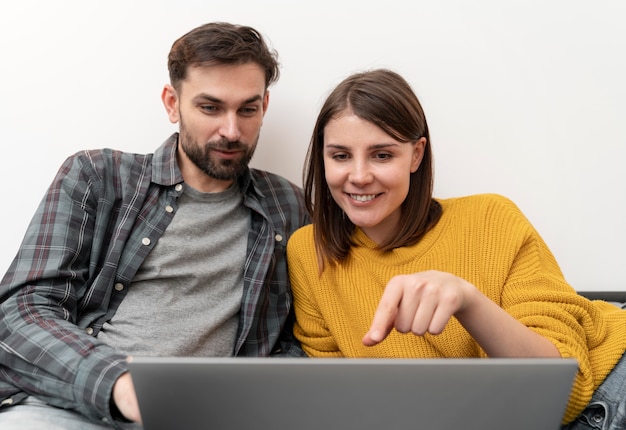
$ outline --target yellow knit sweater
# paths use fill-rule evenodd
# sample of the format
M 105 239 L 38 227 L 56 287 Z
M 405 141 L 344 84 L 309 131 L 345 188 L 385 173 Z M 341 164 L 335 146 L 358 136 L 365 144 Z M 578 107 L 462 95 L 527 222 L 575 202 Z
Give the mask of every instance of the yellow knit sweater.
M 376 245 L 358 228 L 354 236 L 355 245 L 343 265 L 330 265 L 319 275 L 311 225 L 302 228 L 293 234 L 287 246 L 288 260 L 297 322 L 293 330 L 306 353 L 315 357 L 402 357 L 432 358 L 441 357 L 486 357 L 485 353 L 453 317 L 441 335 L 418 336 L 392 331 L 384 341 L 373 347 L 365 347 L 360 341 L 368 330 L 374 313 L 386 284 L 392 276 L 433 269 L 452 273 L 472 283 L 488 297 L 528 327 L 549 339 L 555 344 L 563 357 L 575 357 L 579 363 L 579 368 L 563 423 L 571 421 L 585 408 L 595 390 L 618 361 L 626 349 L 626 312 L 606 302 L 588 300 L 579 295 L 565 280 L 552 254 L 533 226 L 510 200 L 498 195 L 487 194 L 442 200 L 443 214 L 438 224 L 415 245 L 383 253 L 376 250 Z

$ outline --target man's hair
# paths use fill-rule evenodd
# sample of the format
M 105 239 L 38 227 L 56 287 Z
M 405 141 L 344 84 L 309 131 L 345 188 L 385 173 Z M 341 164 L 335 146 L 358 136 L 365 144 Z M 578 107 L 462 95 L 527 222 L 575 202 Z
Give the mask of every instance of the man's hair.
M 168 67 L 171 85 L 178 90 L 180 84 L 186 77 L 189 66 L 207 66 L 224 64 L 233 65 L 239 65 L 251 62 L 258 64 L 265 71 L 265 79 L 266 89 L 279 78 L 279 67 L 278 56 L 275 50 L 269 48 L 261 34 L 256 30 L 250 27 L 221 22 L 215 22 L 200 26 L 188 32 L 173 43 L 168 58 Z
M 340 262 L 348 256 L 352 242 L 351 238 L 355 227 L 332 197 L 325 178 L 324 153 L 324 130 L 329 121 L 346 112 L 352 113 L 358 117 L 379 127 L 394 139 L 409 144 L 422 138 L 426 139 L 422 161 L 417 171 L 411 174 L 408 194 L 401 207 L 401 217 L 394 234 L 378 246 L 384 251 L 416 243 L 441 217 L 441 206 L 433 197 L 433 170 L 429 131 L 423 109 L 417 97 L 405 79 L 395 72 L 383 68 L 351 75 L 342 81 L 328 96 L 319 113 L 308 150 L 303 175 L 305 202 L 313 220 L 316 247 L 322 268 L 325 260 L 332 263 Z

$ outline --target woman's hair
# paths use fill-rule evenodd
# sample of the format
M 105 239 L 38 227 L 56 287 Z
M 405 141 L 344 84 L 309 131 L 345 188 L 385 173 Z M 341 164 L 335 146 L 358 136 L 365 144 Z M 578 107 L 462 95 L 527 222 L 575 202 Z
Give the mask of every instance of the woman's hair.
M 441 207 L 433 198 L 433 171 L 429 132 L 423 109 L 417 97 L 405 79 L 395 72 L 383 68 L 351 75 L 342 81 L 329 95 L 323 105 L 316 121 L 308 150 L 303 174 L 305 201 L 313 220 L 316 249 L 322 268 L 325 260 L 332 263 L 340 262 L 346 258 L 353 243 L 351 238 L 355 227 L 332 197 L 325 179 L 324 154 L 324 130 L 329 121 L 346 112 L 350 112 L 362 119 L 373 123 L 397 141 L 412 143 L 424 137 L 426 141 L 422 160 L 418 170 L 410 175 L 410 184 L 407 196 L 401 207 L 401 218 L 393 235 L 378 246 L 384 251 L 416 243 L 441 217 Z
M 190 31 L 175 41 L 172 46 L 168 58 L 168 67 L 171 84 L 175 89 L 179 89 L 180 82 L 186 78 L 188 66 L 207 66 L 219 64 L 231 64 L 238 65 L 253 62 L 259 65 L 264 70 L 266 89 L 279 78 L 279 69 L 278 56 L 275 50 L 270 49 L 259 32 L 251 27 L 221 22 L 216 22 L 203 25 Z

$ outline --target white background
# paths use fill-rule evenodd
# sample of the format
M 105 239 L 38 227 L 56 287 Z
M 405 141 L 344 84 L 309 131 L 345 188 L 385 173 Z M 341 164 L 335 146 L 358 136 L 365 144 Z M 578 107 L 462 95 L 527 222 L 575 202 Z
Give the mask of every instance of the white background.
M 358 0 L 274 1 L 124 0 L 3 1 L 0 7 L 0 137 L 2 141 L 0 251 L 0 271 L 3 275 L 14 256 L 32 214 L 61 162 L 70 154 L 84 148 L 110 147 L 136 152 L 152 152 L 176 128 L 168 122 L 159 95 L 167 80 L 166 57 L 173 40 L 204 22 L 222 20 L 255 26 L 281 54 L 282 78 L 271 89 L 271 101 L 253 166 L 275 171 L 300 184 L 305 153 L 318 109 L 330 89 L 349 73 L 373 67 L 389 67 L 405 75 L 420 98 L 428 117 L 436 165 L 436 196 L 445 197 L 490 192 L 505 194 L 518 204 L 545 239 L 556 256 L 567 279 L 578 290 L 625 290 L 626 180 L 626 1 L 395 0 L 379 1 Z

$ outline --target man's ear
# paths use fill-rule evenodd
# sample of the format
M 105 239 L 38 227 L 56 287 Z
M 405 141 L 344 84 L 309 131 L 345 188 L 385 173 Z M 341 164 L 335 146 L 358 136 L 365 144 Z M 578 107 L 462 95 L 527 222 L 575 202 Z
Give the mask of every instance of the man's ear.
M 176 91 L 171 85 L 168 84 L 163 87 L 161 98 L 167 113 L 169 119 L 171 123 L 176 123 L 180 120 L 179 113 L 179 100 L 178 95 Z
M 270 91 L 268 90 L 267 89 L 263 98 L 263 114 L 264 116 L 267 111 L 269 104 Z
M 415 142 L 414 147 L 413 157 L 411 165 L 411 174 L 417 171 L 422 161 L 425 149 L 426 142 L 426 138 L 422 137 Z

